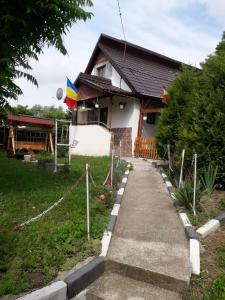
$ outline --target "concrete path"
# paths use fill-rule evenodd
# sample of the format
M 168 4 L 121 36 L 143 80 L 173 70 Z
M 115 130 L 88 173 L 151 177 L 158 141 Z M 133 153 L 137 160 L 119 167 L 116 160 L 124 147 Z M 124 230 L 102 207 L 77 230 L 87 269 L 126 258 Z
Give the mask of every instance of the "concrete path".
M 132 159 L 134 170 L 130 172 L 119 214 L 115 230 L 111 241 L 106 259 L 106 273 L 93 284 L 88 293 L 87 299 L 112 299 L 116 300 L 129 299 L 181 299 L 181 294 L 187 287 L 189 283 L 191 272 L 189 257 L 188 245 L 183 228 L 164 184 L 159 173 L 152 166 L 150 162 L 137 159 Z

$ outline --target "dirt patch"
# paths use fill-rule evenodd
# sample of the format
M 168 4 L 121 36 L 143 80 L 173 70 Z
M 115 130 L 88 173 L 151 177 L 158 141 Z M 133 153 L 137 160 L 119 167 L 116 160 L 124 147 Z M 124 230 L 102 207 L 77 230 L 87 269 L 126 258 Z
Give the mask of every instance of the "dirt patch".
M 201 200 L 202 206 L 209 216 L 213 217 L 217 216 L 223 212 L 225 211 L 225 191 L 223 191 L 215 190 L 210 197 L 208 195 L 204 195 Z
M 213 235 L 210 235 L 201 242 L 205 249 L 205 252 L 201 256 L 201 276 L 193 276 L 191 280 L 190 289 L 187 294 L 184 298 L 186 300 L 203 300 L 203 296 L 210 287 L 214 280 L 219 276 L 225 274 L 225 269 L 219 266 L 218 261 L 218 257 L 220 256 L 220 252 L 221 246 L 225 245 L 225 226 L 221 226 Z
M 44 279 L 44 275 L 40 272 L 30 272 L 28 275 L 29 280 L 33 288 L 37 288 L 43 285 Z

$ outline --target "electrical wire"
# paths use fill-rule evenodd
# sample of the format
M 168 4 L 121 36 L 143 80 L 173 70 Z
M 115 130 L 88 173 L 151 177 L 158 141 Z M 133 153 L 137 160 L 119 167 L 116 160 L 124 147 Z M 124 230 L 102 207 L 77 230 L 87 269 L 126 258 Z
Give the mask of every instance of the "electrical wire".
M 125 31 L 123 22 L 121 9 L 119 0 L 117 0 L 119 14 L 122 30 L 122 31 L 124 39 L 124 44 L 123 59 L 123 64 L 125 64 L 126 52 L 127 45 Z M 121 76 L 120 79 L 120 87 L 121 89 L 122 78 Z

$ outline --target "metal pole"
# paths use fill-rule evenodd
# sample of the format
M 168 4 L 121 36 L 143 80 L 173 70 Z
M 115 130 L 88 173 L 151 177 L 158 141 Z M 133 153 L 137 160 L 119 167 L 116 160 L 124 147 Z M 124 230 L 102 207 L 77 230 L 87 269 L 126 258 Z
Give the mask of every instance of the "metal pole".
M 168 158 L 169 166 L 169 170 L 171 170 L 171 165 L 170 152 L 170 144 L 168 144 L 167 146 L 168 152 L 167 150 L 168 154 Z
M 90 165 L 86 164 L 86 192 L 87 208 L 87 232 L 88 240 L 90 240 L 90 223 L 89 208 L 89 173 L 88 175 L 89 166 Z
M 120 139 L 120 155 L 119 153 L 120 157 L 119 161 L 121 161 L 121 151 L 122 141 Z
M 196 203 L 196 188 L 197 172 L 197 154 L 195 154 L 194 157 L 194 185 L 193 200 L 193 211 L 195 217 L 196 215 L 196 209 L 195 211 Z
M 184 159 L 185 153 L 185 149 L 182 150 L 182 156 L 181 154 L 182 159 L 181 164 L 180 176 L 179 183 L 179 189 L 183 184 L 183 169 Z
M 68 153 L 69 159 L 69 166 L 71 170 L 71 146 L 72 146 L 70 142 L 70 134 L 71 130 L 70 132 L 71 128 L 72 122 L 70 122 L 69 127 L 66 127 L 70 130 L 68 130 L 69 134 L 69 142 L 68 140 L 69 145 L 69 149 Z
M 58 122 L 56 118 L 55 123 L 55 167 L 54 172 L 57 172 L 57 141 L 58 127 L 58 123 L 56 122 Z
M 112 149 L 112 157 L 111 170 L 111 187 L 113 184 L 113 167 L 114 153 L 114 149 Z

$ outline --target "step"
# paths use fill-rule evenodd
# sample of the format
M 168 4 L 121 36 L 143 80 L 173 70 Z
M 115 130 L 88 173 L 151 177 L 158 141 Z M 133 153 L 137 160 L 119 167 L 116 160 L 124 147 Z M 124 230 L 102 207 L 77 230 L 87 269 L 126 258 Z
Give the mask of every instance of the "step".
M 147 283 L 138 281 L 112 272 L 106 272 L 97 280 L 89 287 L 87 294 L 87 300 L 126 300 L 130 299 L 135 300 L 181 300 L 182 298 L 180 294 L 157 287 Z
M 105 264 L 106 271 L 112 272 L 119 275 L 128 277 L 132 279 L 151 284 L 159 287 L 160 288 L 166 289 L 174 292 L 181 293 L 182 293 L 187 290 L 187 289 L 189 285 L 189 278 L 186 279 L 172 276 L 168 275 L 157 270 L 146 269 L 123 263 L 116 261 L 114 261 L 107 259 L 105 263 Z

